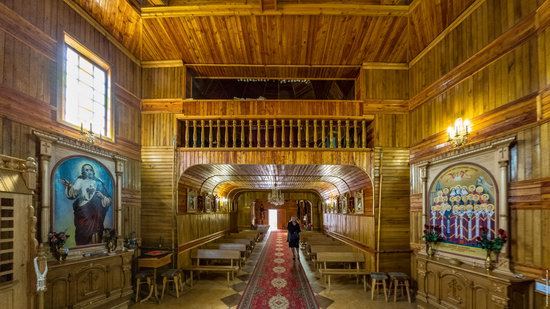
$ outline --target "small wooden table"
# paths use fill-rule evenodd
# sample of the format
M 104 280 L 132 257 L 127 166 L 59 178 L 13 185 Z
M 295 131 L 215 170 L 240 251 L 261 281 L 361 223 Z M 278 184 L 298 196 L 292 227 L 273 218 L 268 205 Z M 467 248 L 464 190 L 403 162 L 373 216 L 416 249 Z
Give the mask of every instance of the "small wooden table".
M 138 258 L 138 269 L 143 268 L 153 268 L 153 287 L 147 297 L 141 300 L 142 303 L 150 299 L 154 295 L 158 303 L 160 303 L 160 299 L 158 296 L 157 281 L 156 283 L 157 275 L 157 269 L 171 263 L 172 253 L 170 253 L 157 257 L 142 257 Z

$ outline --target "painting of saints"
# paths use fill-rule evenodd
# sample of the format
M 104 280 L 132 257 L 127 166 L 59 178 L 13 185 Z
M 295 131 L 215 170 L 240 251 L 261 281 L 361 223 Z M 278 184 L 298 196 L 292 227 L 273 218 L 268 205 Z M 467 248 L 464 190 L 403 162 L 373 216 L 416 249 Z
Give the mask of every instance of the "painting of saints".
M 54 231 L 67 231 L 73 241 L 76 246 L 88 245 L 101 242 L 104 228 L 113 228 L 113 180 L 108 170 L 99 162 L 90 158 L 82 157 L 73 157 L 62 162 L 54 172 L 55 199 L 54 208 Z M 72 217 L 70 214 L 72 208 Z

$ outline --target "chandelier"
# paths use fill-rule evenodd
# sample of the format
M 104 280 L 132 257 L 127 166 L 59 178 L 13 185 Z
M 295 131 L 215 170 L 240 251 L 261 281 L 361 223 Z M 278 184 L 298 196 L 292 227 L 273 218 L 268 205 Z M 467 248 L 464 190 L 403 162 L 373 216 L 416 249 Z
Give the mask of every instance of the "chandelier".
M 268 198 L 267 201 L 271 204 L 275 206 L 282 206 L 285 202 L 284 195 L 278 188 L 277 190 L 277 185 L 275 182 L 274 186 L 275 187 L 271 189 L 271 193 L 268 194 Z
M 467 142 L 469 134 L 471 130 L 471 122 L 468 120 L 464 120 L 464 122 L 462 118 L 458 118 L 455 120 L 454 127 L 450 126 L 447 130 L 448 136 L 448 140 L 451 144 L 451 145 L 455 147 L 459 147 L 463 145 Z

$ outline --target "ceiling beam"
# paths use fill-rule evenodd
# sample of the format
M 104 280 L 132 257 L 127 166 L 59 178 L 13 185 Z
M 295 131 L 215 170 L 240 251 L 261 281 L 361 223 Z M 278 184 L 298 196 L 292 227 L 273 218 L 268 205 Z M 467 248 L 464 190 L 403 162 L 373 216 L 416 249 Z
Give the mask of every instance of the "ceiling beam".
M 225 4 L 173 6 L 151 7 L 143 7 L 141 14 L 142 18 L 160 18 L 190 16 L 240 16 L 263 15 L 330 15 L 353 16 L 407 16 L 409 11 L 409 5 L 370 5 L 337 3 L 309 4 L 279 3 L 276 10 L 267 10 L 263 11 L 261 5 L 253 4 Z

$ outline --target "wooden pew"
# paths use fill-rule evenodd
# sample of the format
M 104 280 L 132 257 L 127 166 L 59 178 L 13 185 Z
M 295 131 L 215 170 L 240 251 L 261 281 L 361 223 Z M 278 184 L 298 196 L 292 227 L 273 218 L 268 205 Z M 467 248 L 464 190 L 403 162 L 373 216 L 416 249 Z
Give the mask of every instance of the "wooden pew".
M 370 272 L 365 269 L 360 268 L 360 264 L 365 261 L 364 255 L 362 253 L 346 252 L 317 252 L 317 262 L 323 264 L 323 267 L 319 269 L 322 278 L 325 277 L 325 283 L 328 278 L 328 289 L 330 292 L 331 282 L 331 275 L 356 275 L 358 280 L 359 276 L 363 276 L 364 289 L 366 293 L 367 287 L 367 282 L 366 277 Z M 355 268 L 346 269 L 338 268 L 327 268 L 327 263 L 355 263 Z
M 252 247 L 249 239 L 233 238 L 229 238 L 225 237 L 216 240 L 215 243 L 232 243 L 243 244 L 247 246 L 247 250 L 249 251 L 249 255 L 251 253 L 252 249 Z
M 238 271 L 241 257 L 240 251 L 234 250 L 206 249 L 199 249 L 191 251 L 191 258 L 196 260 L 196 264 L 194 265 L 182 267 L 182 270 L 190 271 L 191 287 L 193 286 L 193 273 L 202 271 L 217 272 L 227 272 L 227 281 L 233 280 L 236 272 Z M 220 260 L 228 262 L 228 265 L 201 265 L 201 261 L 209 261 L 212 260 Z
M 248 257 L 248 252 L 247 247 L 245 244 L 233 243 L 214 243 L 210 242 L 212 243 L 206 243 L 205 248 L 209 249 L 230 250 L 236 250 L 240 252 L 241 252 L 241 256 L 243 261 Z
M 252 250 L 255 246 L 256 242 L 256 235 L 246 234 L 229 234 L 222 238 L 223 239 L 247 239 Z
M 320 244 L 315 244 L 317 245 L 313 245 L 309 246 L 310 250 L 308 253 L 309 258 L 312 262 L 315 270 L 317 267 L 317 253 L 322 252 L 353 252 L 353 248 L 351 246 L 340 244 L 333 245 L 333 244 L 328 245 Z

